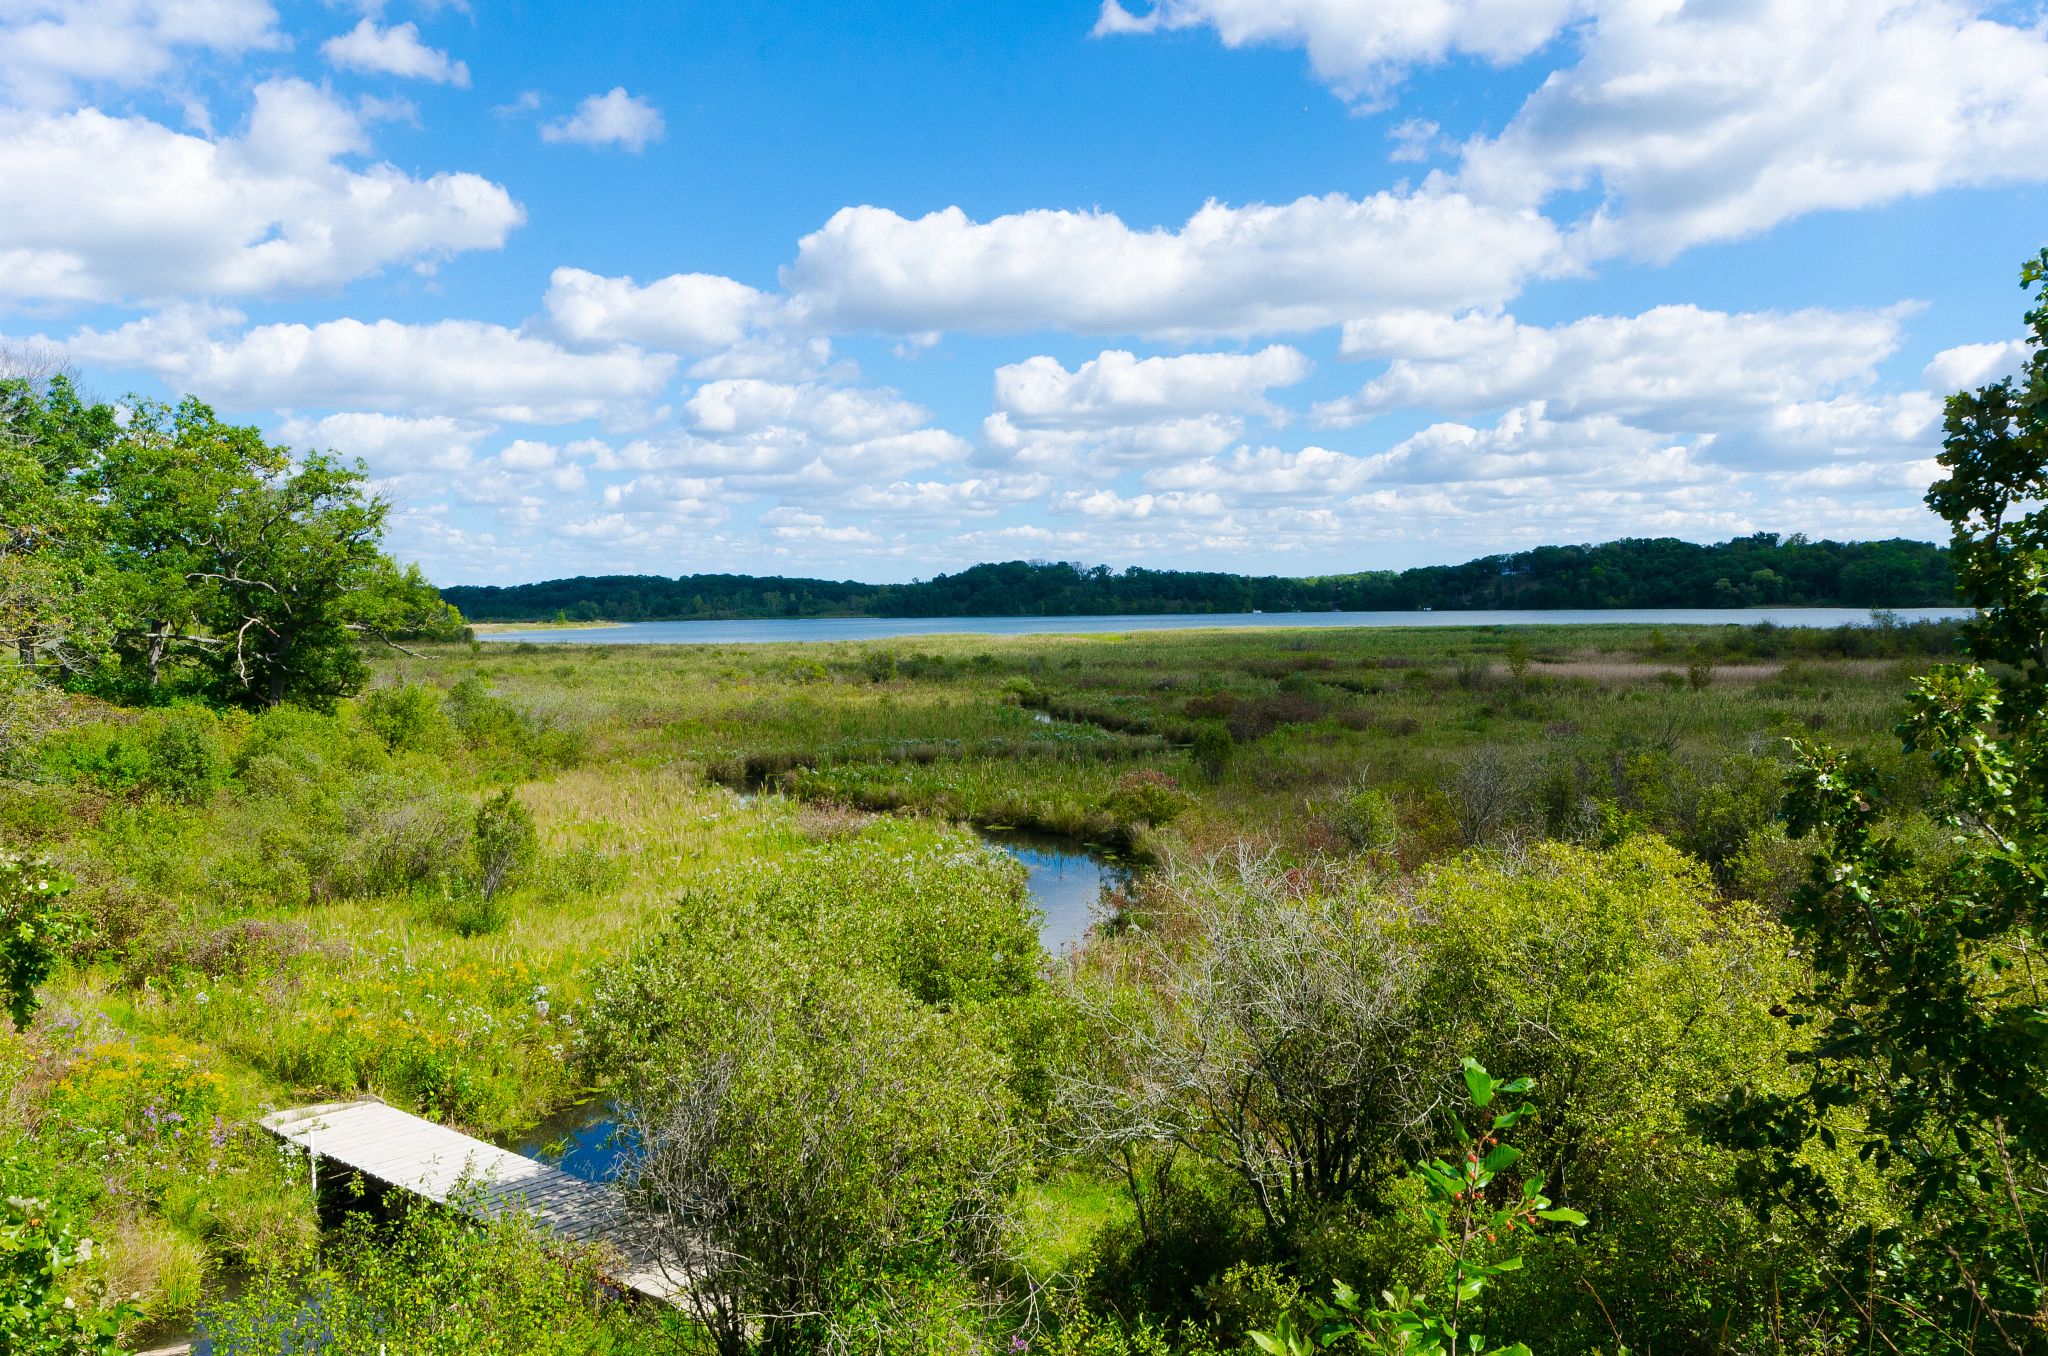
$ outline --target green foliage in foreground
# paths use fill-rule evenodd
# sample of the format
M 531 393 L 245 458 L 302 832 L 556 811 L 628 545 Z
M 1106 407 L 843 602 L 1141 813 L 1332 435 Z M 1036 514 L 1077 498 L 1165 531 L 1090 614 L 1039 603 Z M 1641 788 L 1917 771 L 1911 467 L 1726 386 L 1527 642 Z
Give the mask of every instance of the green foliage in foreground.
M 80 1233 L 63 1205 L 44 1196 L 25 1194 L 39 1187 L 6 1158 L 0 1158 L 0 1350 L 15 1356 L 110 1356 L 124 1349 L 118 1339 L 123 1324 L 134 1316 L 133 1307 L 122 1303 L 102 1304 L 91 1293 L 75 1289 L 76 1272 L 93 1258 L 94 1242 Z
M 1689 1108 L 1738 1079 L 1776 1080 L 1785 1033 L 1767 1009 L 1797 978 L 1781 932 L 1761 912 L 1722 901 L 1698 865 L 1651 838 L 1601 852 L 1548 844 L 1522 857 L 1462 857 L 1405 884 L 1372 872 L 1313 875 L 1253 859 L 1160 874 L 1134 905 L 1129 932 L 1098 941 L 1071 987 L 1083 1030 L 1056 1072 L 1056 1122 L 1069 1146 L 1124 1178 L 1136 1213 L 1098 1239 L 1089 1285 L 1096 1307 L 1199 1322 L 1227 1341 L 1261 1314 L 1223 1301 L 1225 1272 L 1240 1261 L 1266 1264 L 1319 1287 L 1340 1279 L 1366 1292 L 1440 1282 L 1421 1263 L 1428 1241 L 1403 1220 L 1416 1190 L 1404 1167 L 1450 1127 L 1438 1112 L 1458 1090 L 1443 1075 L 1469 1049 L 1490 1065 L 1529 1069 L 1543 1092 L 1544 1116 L 1522 1129 L 1546 1196 L 1597 1221 L 1570 1240 L 1536 1239 L 1495 1299 L 1497 1327 L 1573 1352 L 1602 1345 L 1615 1322 L 1645 1347 L 1692 1350 L 1728 1331 L 1747 1339 L 1769 1330 L 1773 1276 L 1798 1258 L 1730 1201 L 1734 1157 L 1705 1149 L 1688 1129 Z
M 1817 745 L 1802 746 L 1790 803 L 1792 826 L 1819 850 L 1785 921 L 1812 961 L 1813 981 L 1789 1006 L 1811 1043 L 1795 1053 L 1803 1084 L 1782 1094 L 1740 1088 L 1707 1121 L 1716 1140 L 1751 1151 L 1745 1184 L 1762 1214 L 1797 1219 L 1834 1248 L 1827 1278 L 1835 1292 L 1820 1309 L 1848 1339 L 1896 1352 L 2041 1351 L 2048 1343 L 2048 1036 L 2038 959 L 2048 934 L 2048 506 L 2048 251 L 2022 274 L 2037 291 L 2027 321 L 2034 348 L 2020 383 L 2007 380 L 1950 398 L 1942 464 L 1950 473 L 1927 497 L 1954 529 L 1954 553 L 1966 598 L 1982 612 L 1964 633 L 1971 663 L 1943 665 L 1914 685 L 1901 735 L 1938 773 L 1946 839 L 1931 850 L 1902 838 L 1887 821 L 1887 787 L 1854 757 Z M 1884 1179 L 1901 1213 L 1883 1224 L 1844 1228 L 1845 1202 L 1805 1156 L 1813 1144 L 1852 1151 Z
M 74 883 L 41 859 L 25 859 L 16 854 L 0 851 L 0 995 L 16 1030 L 25 1029 L 41 1004 L 37 989 L 55 967 L 71 928 L 61 904 Z
M 1040 1004 L 1037 942 L 1014 869 L 955 839 L 925 844 L 895 829 L 799 850 L 770 868 L 737 871 L 685 900 L 661 940 L 601 977 L 579 1037 L 590 1068 L 628 1105 L 637 1151 L 631 1173 L 634 1194 L 658 1213 L 665 1260 L 695 1278 L 687 1302 L 721 1352 L 801 1352 L 836 1346 L 952 1350 L 997 1323 L 982 1281 L 1000 1243 L 1006 1207 L 1030 1148 L 1020 1097 Z
M 1490 1112 L 1496 1094 L 1524 1094 L 1536 1086 L 1533 1079 L 1495 1080 L 1479 1062 L 1466 1056 L 1460 1065 L 1472 1113 L 1479 1114 L 1477 1133 L 1468 1130 L 1461 1116 L 1449 1118 L 1461 1155 L 1455 1164 L 1436 1158 L 1412 1170 L 1426 1194 L 1418 1207 L 1431 1239 L 1432 1269 L 1442 1271 L 1441 1293 L 1413 1292 L 1401 1285 L 1382 1292 L 1382 1305 L 1366 1305 L 1349 1285 L 1337 1281 L 1330 1304 L 1310 1300 L 1301 1315 L 1286 1312 L 1273 1331 L 1250 1334 L 1258 1349 L 1276 1356 L 1309 1356 L 1315 1350 L 1340 1349 L 1386 1356 L 1530 1356 L 1522 1341 L 1491 1348 L 1479 1326 L 1482 1296 L 1490 1282 L 1523 1266 L 1513 1246 L 1517 1234 L 1535 1234 L 1544 1222 L 1583 1226 L 1587 1217 L 1574 1209 L 1552 1206 L 1535 1176 L 1521 1179 L 1519 1190 L 1490 1191 L 1494 1181 L 1523 1158 L 1504 1133 L 1535 1113 L 1533 1103 Z
M 318 1352 L 333 1356 L 595 1356 L 686 1350 L 681 1318 L 620 1300 L 601 1283 L 604 1258 L 595 1250 L 564 1245 L 516 1214 L 479 1226 L 450 1211 L 422 1208 L 407 1211 L 392 1225 L 378 1225 L 365 1215 L 353 1213 L 324 1246 L 322 1263 L 308 1267 L 267 1266 L 239 1297 L 210 1308 L 204 1328 L 222 1356 L 258 1356 Z

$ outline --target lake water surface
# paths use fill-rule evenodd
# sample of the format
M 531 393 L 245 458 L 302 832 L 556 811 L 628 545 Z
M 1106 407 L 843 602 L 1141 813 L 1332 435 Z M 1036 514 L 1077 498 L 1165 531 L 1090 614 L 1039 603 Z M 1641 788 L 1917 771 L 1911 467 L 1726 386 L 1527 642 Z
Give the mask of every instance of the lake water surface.
M 861 641 L 948 634 L 1018 635 L 1107 633 L 1210 628 L 1355 628 L 1634 624 L 1683 626 L 1770 624 L 1789 627 L 1825 627 L 1870 623 L 1873 615 L 1865 609 L 1784 607 L 1736 609 L 1636 609 L 1326 612 L 1015 617 L 880 618 L 648 622 L 623 625 L 479 633 L 481 640 L 589 644 L 724 644 Z M 1906 621 L 1958 618 L 1969 614 L 1960 608 L 1897 609 L 1894 615 Z

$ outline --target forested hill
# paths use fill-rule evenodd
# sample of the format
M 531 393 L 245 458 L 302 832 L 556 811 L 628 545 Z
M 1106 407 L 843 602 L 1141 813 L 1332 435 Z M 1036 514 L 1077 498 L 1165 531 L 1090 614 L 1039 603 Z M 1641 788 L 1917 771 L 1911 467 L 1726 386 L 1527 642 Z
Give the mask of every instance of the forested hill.
M 441 592 L 472 621 L 610 620 L 629 621 L 765 617 L 1059 615 L 1341 610 L 1726 607 L 1776 604 L 1866 607 L 1942 606 L 1955 601 L 1947 549 L 1911 540 L 1844 543 L 1763 534 L 1705 546 L 1673 539 L 1629 539 L 1596 546 L 1558 546 L 1444 566 L 1321 577 L 1288 578 L 1019 561 L 975 566 L 955 574 L 899 585 L 723 574 L 579 577 L 511 587 L 451 586 Z

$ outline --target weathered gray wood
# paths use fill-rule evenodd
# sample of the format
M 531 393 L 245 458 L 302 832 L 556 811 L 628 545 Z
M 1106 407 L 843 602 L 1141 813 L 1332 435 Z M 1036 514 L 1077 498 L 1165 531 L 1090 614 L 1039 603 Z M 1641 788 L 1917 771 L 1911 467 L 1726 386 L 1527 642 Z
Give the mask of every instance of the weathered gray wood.
M 516 1207 L 531 1216 L 542 1228 L 567 1242 L 604 1245 L 616 1257 L 605 1273 L 614 1284 L 665 1302 L 675 1302 L 684 1286 L 664 1273 L 645 1226 L 614 1192 L 546 1165 L 373 1100 L 285 1109 L 262 1119 L 261 1125 L 281 1139 L 311 1151 L 323 1173 L 337 1164 L 389 1186 L 413 1192 L 429 1200 L 485 1215 Z

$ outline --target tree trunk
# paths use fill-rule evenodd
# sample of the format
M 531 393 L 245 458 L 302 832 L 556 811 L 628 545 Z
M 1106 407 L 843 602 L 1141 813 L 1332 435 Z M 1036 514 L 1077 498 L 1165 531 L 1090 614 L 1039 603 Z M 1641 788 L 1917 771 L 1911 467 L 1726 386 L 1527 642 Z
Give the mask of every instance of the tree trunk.
M 159 684 L 161 665 L 166 653 L 169 641 L 168 622 L 154 622 L 148 635 L 147 655 L 148 685 L 151 690 L 155 690 Z

